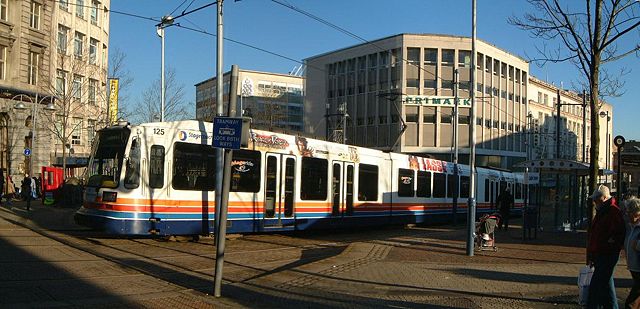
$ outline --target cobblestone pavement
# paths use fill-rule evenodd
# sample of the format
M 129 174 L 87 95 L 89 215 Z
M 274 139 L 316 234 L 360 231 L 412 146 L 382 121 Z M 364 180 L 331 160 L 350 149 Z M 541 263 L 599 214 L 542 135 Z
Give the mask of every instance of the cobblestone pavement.
M 389 227 L 360 230 L 321 231 L 275 234 L 232 235 L 227 242 L 222 299 L 211 296 L 215 258 L 213 240 L 205 237 L 196 242 L 186 239 L 118 238 L 108 237 L 75 225 L 72 220 L 73 210 L 42 206 L 36 203 L 28 213 L 20 202 L 0 207 L 0 307 L 113 308 L 215 308 L 259 307 L 264 308 L 300 307 L 305 308 L 518 308 L 578 308 L 576 276 L 584 260 L 585 235 L 581 232 L 539 233 L 537 239 L 522 242 L 520 228 L 497 232 L 498 250 L 477 252 L 471 258 L 465 254 L 465 226 L 407 227 Z M 622 259 L 615 272 L 619 300 L 626 297 L 632 282 Z

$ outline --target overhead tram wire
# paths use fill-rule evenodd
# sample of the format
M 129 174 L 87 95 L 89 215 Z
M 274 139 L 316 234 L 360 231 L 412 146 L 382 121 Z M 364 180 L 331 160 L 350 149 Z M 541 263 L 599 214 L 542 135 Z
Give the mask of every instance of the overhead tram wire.
M 172 12 L 167 15 L 168 16 L 170 16 L 174 14 L 181 6 L 185 4 L 188 0 L 183 0 L 183 2 L 175 8 Z M 192 1 L 190 5 L 195 1 L 196 0 L 192 0 Z
M 299 60 L 294 59 L 253 45 L 232 39 L 228 38 L 223 38 L 224 40 L 243 46 L 253 49 L 278 57 L 300 64 L 308 66 L 320 71 L 325 72 L 325 69 L 313 66 L 310 66 Z M 126 12 L 114 10 L 105 7 L 103 10 L 106 12 L 110 12 L 122 15 L 151 21 L 156 22 L 161 22 L 161 18 L 157 18 L 144 16 Z M 197 32 L 211 36 L 216 38 L 216 35 L 206 31 L 193 28 L 185 26 L 178 24 L 174 24 L 173 26 Z M 191 13 L 195 12 L 212 5 L 216 4 L 218 2 L 214 2 L 188 12 L 185 12 L 173 18 L 183 17 Z M 92 7 L 87 5 L 79 5 L 74 3 L 68 2 L 69 5 L 72 5 L 86 7 Z M 53 2 L 59 3 L 62 1 L 56 0 Z
M 294 62 L 308 66 L 320 71 L 325 72 L 327 70 L 315 66 L 311 66 L 299 60 L 294 59 L 287 56 L 258 47 L 253 45 L 225 37 L 224 40 L 243 46 L 253 49 L 275 56 Z M 211 33 L 206 31 L 184 26 L 180 24 L 174 24 L 173 26 L 197 32 L 211 36 L 216 38 L 216 34 Z
M 374 42 L 368 40 L 350 31 L 332 23 L 326 20 L 311 13 L 305 11 L 288 3 L 284 3 L 279 0 L 270 0 L 279 5 L 286 7 L 319 22 L 351 37 L 361 41 L 377 48 L 381 51 L 387 51 L 379 45 Z M 418 64 L 414 64 L 408 60 L 401 57 L 398 57 L 399 60 L 413 66 L 417 68 L 421 71 L 434 77 L 437 79 L 442 80 L 442 77 L 436 76 Z M 499 112 L 504 112 L 510 116 L 514 117 L 516 116 L 503 110 L 496 106 Z M 500 98 L 497 95 L 496 98 Z M 521 118 L 517 117 L 519 119 Z
M 321 18 L 297 8 L 289 4 L 282 3 L 277 0 L 270 0 L 273 2 L 291 9 L 331 27 L 356 39 L 361 40 L 376 47 L 381 51 L 385 51 L 384 49 L 373 42 L 367 40 L 349 31 L 331 23 Z M 228 38 L 223 38 L 224 40 L 246 47 L 256 50 L 281 58 L 316 69 L 322 72 L 326 72 L 325 69 L 310 65 L 301 61 L 246 43 Z M 103 11 L 157 22 L 161 22 L 161 18 L 155 18 L 119 11 L 109 9 L 105 7 Z M 216 38 L 216 35 L 206 31 L 185 26 L 178 24 L 174 24 L 173 26 L 197 32 L 211 36 Z M 215 0 L 214 2 L 207 4 L 190 11 L 182 13 L 174 18 L 174 20 L 218 3 Z M 501 112 L 505 112 L 509 116 L 514 117 L 517 116 L 500 108 L 498 104 L 491 103 L 491 105 Z M 430 73 L 423 68 L 410 62 L 402 57 L 397 57 L 402 61 L 417 67 L 422 71 Z M 88 5 L 79 5 L 75 3 L 68 2 L 68 4 L 77 6 L 92 7 Z M 189 22 L 195 26 L 200 28 L 192 22 L 187 20 Z M 55 2 L 60 3 L 60 0 L 56 0 Z M 443 78 L 435 76 L 436 78 L 441 79 Z M 520 117 L 515 118 L 520 119 Z

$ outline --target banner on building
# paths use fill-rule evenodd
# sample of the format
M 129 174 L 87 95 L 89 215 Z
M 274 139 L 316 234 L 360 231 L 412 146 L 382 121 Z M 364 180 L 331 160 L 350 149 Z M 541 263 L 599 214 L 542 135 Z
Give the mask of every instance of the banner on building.
M 402 103 L 408 105 L 438 106 L 453 107 L 455 102 L 455 97 L 437 96 L 413 95 L 404 95 L 402 98 Z M 458 107 L 469 108 L 471 107 L 471 100 L 468 98 L 458 98 Z
M 119 81 L 117 78 L 109 79 L 109 93 L 108 116 L 108 124 L 112 124 L 117 122 L 118 106 L 118 97 Z

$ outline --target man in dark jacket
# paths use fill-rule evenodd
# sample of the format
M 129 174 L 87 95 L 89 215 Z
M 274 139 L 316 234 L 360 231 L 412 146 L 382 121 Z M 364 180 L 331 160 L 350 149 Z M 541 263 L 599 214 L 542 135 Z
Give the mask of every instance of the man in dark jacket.
M 498 223 L 498 229 L 502 229 L 503 225 L 505 230 L 508 230 L 509 220 L 510 211 L 514 203 L 514 198 L 512 194 L 511 196 L 510 190 L 507 186 L 503 191 L 498 197 L 497 200 L 501 217 L 501 219 Z
M 596 214 L 592 222 L 590 232 L 587 251 L 588 255 L 588 263 L 594 267 L 594 271 L 589 288 L 587 308 L 618 308 L 613 276 L 614 269 L 618 261 L 620 252 L 624 243 L 625 229 L 625 225 L 622 213 L 615 201 L 610 194 L 609 188 L 601 184 L 593 193 L 591 197 L 596 205 Z

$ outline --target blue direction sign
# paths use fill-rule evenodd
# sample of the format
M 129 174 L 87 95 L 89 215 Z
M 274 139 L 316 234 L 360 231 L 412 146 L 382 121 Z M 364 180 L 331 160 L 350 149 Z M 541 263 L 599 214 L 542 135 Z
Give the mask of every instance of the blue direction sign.
M 32 151 L 31 150 L 30 148 L 25 148 L 23 152 L 25 156 L 30 156 Z
M 243 118 L 218 117 L 214 117 L 213 146 L 218 148 L 235 149 L 240 149 L 242 140 L 243 126 Z

